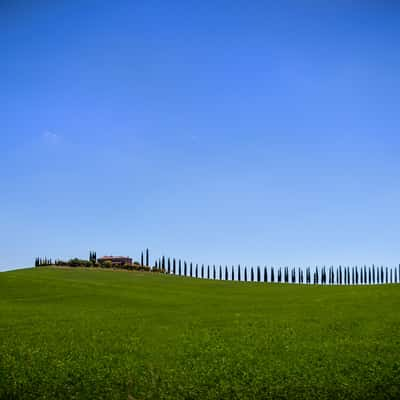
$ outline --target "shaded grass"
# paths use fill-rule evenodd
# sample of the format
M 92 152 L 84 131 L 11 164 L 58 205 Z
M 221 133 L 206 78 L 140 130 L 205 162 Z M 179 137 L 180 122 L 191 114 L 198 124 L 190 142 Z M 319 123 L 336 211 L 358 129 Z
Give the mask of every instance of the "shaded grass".
M 330 287 L 209 281 L 137 272 L 120 272 L 99 270 L 38 268 L 0 274 L 0 399 L 127 399 L 128 395 L 136 399 L 154 398 L 187 399 L 209 398 L 334 399 L 400 399 L 400 287 L 395 285 L 346 287 Z

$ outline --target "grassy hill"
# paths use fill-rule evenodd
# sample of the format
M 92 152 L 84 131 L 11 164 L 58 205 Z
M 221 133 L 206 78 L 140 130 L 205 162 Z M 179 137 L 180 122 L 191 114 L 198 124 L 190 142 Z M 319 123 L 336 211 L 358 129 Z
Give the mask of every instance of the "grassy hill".
M 147 273 L 78 269 L 39 268 L 0 273 L 0 399 L 130 399 L 163 398 L 178 399 L 287 398 L 400 399 L 400 285 L 341 287 L 225 282 L 200 280 Z

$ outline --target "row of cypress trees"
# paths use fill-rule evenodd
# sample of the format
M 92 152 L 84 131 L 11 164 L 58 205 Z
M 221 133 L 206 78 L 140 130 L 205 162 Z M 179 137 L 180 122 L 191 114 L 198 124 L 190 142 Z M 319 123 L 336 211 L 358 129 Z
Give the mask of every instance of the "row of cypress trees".
M 43 257 L 36 257 L 35 260 L 35 267 L 46 266 L 53 265 L 51 258 Z
M 336 268 L 332 266 L 328 268 L 324 267 L 306 268 L 307 269 L 283 267 L 276 268 L 272 267 L 268 268 L 252 267 L 244 269 L 240 266 L 228 268 L 228 266 L 202 265 L 190 263 L 179 259 L 162 256 L 156 260 L 150 270 L 157 271 L 180 276 L 186 276 L 198 278 L 220 280 L 254 281 L 259 282 L 313 284 L 331 285 L 335 284 L 342 285 L 374 284 L 393 283 L 400 283 L 400 264 L 398 268 L 378 267 L 373 264 L 370 268 L 366 266 L 360 267 L 344 267 L 340 266 Z M 53 265 L 52 258 L 42 257 L 35 258 L 35 267 Z M 150 263 L 149 248 L 141 252 L 141 267 L 150 267 Z M 89 252 L 89 263 L 97 264 L 97 254 L 94 250 Z M 55 261 L 55 265 L 63 263 Z
M 398 268 L 379 267 L 374 265 L 369 267 L 365 266 L 361 267 L 329 267 L 301 268 L 277 267 L 263 268 L 257 267 L 243 268 L 239 265 L 235 267 L 209 265 L 189 263 L 175 258 L 167 258 L 164 256 L 156 260 L 153 268 L 164 270 L 168 274 L 192 277 L 196 278 L 226 280 L 249 281 L 279 283 L 288 283 L 334 285 L 332 284 L 346 285 L 396 283 L 400 283 L 400 264 Z

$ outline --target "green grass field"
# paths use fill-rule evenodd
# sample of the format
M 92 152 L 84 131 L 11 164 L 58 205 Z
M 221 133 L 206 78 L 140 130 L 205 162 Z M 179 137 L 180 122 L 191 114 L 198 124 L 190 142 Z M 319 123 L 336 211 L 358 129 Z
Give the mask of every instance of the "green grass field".
M 330 287 L 209 281 L 146 273 L 75 269 L 40 268 L 0 273 L 0 399 L 145 399 L 149 398 L 192 399 L 233 399 L 237 398 L 270 399 L 400 399 L 400 286 L 392 285 L 356 287 Z

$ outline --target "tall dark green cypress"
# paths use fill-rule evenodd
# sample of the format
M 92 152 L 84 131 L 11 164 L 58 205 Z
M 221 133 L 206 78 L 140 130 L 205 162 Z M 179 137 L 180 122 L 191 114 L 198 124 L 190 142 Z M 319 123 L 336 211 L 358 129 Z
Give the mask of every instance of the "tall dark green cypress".
M 241 268 L 239 263 L 238 268 L 238 280 L 240 283 L 241 279 Z
M 268 282 L 267 269 L 266 265 L 264 268 L 264 282 Z
M 244 271 L 244 281 L 247 282 L 247 266 L 245 266 Z
M 257 269 L 257 281 L 259 282 L 261 281 L 261 277 L 260 266 L 258 266 Z
M 232 266 L 231 271 L 231 279 L 233 282 L 234 278 L 234 266 Z M 226 280 L 228 280 L 227 278 Z
M 143 255 L 143 250 L 141 253 L 141 265 L 143 268 L 144 264 Z
M 251 275 L 251 282 L 255 281 L 254 280 L 254 271 L 252 266 L 251 269 L 251 273 L 250 271 Z
M 196 264 L 195 271 L 195 277 L 198 278 L 198 264 Z
M 150 265 L 149 256 L 149 250 L 150 249 L 146 248 L 146 266 L 149 266 Z
M 222 267 L 220 264 L 219 271 L 219 280 L 222 280 Z
M 216 276 L 215 263 L 213 266 L 213 280 L 216 280 Z
M 172 270 L 174 275 L 176 275 L 176 260 L 177 259 L 173 258 L 172 265 Z
M 207 269 L 207 279 L 210 279 L 210 267 L 208 264 Z
M 202 264 L 201 271 L 201 278 L 204 279 L 204 264 Z
M 275 281 L 275 277 L 274 268 L 272 265 L 271 270 L 271 283 L 274 283 Z
M 193 277 L 193 264 L 194 263 L 190 262 L 190 277 Z
M 187 276 L 187 263 L 188 262 L 184 261 L 184 276 Z
M 171 262 L 170 257 L 168 257 L 167 264 L 167 271 L 169 275 L 171 272 Z
M 181 271 L 182 273 L 181 268 L 181 261 L 179 258 L 179 266 L 178 273 L 179 271 L 178 275 L 181 276 Z

